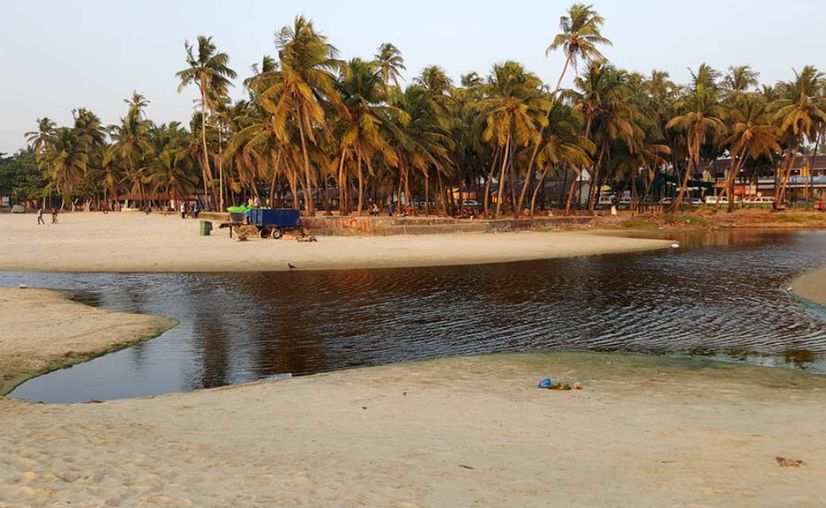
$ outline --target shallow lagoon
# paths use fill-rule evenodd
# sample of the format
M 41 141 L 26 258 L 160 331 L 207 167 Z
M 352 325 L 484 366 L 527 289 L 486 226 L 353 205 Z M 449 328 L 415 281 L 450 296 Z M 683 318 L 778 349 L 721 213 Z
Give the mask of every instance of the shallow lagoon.
M 791 279 L 823 263 L 826 246 L 826 232 L 806 232 L 737 230 L 712 232 L 662 233 L 681 242 L 680 250 L 461 267 L 268 273 L 173 274 L 122 274 L 0 273 L 0 285 L 25 284 L 66 290 L 81 302 L 118 310 L 168 315 L 182 323 L 153 341 L 27 381 L 11 393 L 13 397 L 54 402 L 120 398 L 234 384 L 290 373 L 297 375 L 340 369 L 463 354 L 511 351 L 570 350 L 638 352 L 676 356 L 700 355 L 722 360 L 794 368 L 826 373 L 826 316 L 820 308 L 798 301 L 785 290 Z

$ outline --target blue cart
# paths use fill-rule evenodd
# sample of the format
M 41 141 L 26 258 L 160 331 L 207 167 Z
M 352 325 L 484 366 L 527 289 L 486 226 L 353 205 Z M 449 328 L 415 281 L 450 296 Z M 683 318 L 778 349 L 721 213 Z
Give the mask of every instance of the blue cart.
M 285 231 L 299 229 L 301 228 L 300 211 L 297 209 L 264 209 L 254 208 L 249 211 L 249 224 L 257 227 L 261 238 L 267 238 L 280 239 L 283 235 Z

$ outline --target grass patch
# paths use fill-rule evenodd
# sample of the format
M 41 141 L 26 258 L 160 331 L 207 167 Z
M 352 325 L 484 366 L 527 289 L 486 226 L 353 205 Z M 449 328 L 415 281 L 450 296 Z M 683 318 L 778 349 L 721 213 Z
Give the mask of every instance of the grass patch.
M 795 224 L 803 224 L 816 222 L 820 222 L 820 217 L 818 217 L 806 214 L 794 213 L 783 213 L 776 216 L 777 220 L 781 222 Z
M 625 221 L 621 223 L 621 227 L 628 229 L 654 229 L 660 227 L 654 220 L 647 218 L 633 218 Z
M 668 223 L 692 226 L 701 227 L 706 227 L 710 225 L 709 220 L 704 217 L 697 215 L 676 215 L 669 213 L 662 218 Z

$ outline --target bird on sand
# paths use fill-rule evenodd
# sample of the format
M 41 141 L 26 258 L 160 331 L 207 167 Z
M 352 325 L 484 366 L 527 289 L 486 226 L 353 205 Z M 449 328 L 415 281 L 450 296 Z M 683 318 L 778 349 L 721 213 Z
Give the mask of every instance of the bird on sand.
M 288 266 L 290 270 L 294 270 L 298 268 L 297 267 L 288 262 Z

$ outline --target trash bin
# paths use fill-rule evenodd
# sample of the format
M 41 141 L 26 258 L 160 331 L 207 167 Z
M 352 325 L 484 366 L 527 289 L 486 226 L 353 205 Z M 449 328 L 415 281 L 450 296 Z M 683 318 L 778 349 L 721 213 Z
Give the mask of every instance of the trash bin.
M 212 223 L 211 221 L 201 220 L 200 223 L 200 235 L 203 236 L 210 236 L 212 228 Z

